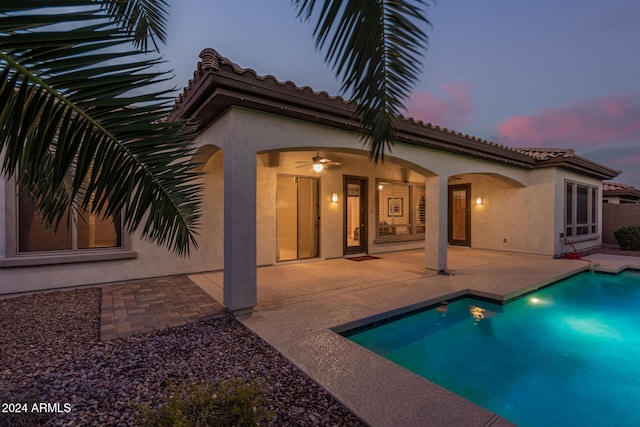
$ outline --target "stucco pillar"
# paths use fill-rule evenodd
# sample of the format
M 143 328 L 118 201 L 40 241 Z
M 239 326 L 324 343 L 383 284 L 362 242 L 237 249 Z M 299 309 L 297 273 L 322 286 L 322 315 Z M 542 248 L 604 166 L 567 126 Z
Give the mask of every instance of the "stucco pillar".
M 250 313 L 257 303 L 256 244 L 256 154 L 240 144 L 229 144 L 224 153 L 224 287 L 223 301 L 228 310 L 237 315 L 245 315 Z
M 427 269 L 434 270 L 442 273 L 446 271 L 447 267 L 447 249 L 448 239 L 447 235 L 448 189 L 448 182 L 446 176 L 432 176 L 425 179 L 425 197 L 426 201 L 425 210 L 426 217 L 425 232 L 425 265 Z

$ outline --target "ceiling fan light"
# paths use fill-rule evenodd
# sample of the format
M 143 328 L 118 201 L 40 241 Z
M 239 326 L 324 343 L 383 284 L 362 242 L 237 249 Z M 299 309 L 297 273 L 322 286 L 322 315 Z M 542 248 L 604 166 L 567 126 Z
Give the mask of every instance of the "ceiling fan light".
M 314 163 L 312 167 L 315 172 L 321 172 L 323 170 L 324 166 L 323 164 L 319 163 Z

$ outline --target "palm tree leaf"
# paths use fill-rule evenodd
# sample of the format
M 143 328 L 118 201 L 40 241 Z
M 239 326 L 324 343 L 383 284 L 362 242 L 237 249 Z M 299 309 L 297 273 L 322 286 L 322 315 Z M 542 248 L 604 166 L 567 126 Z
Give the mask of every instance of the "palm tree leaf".
M 122 28 L 127 30 L 130 34 L 134 36 L 134 45 L 146 52 L 148 51 L 148 41 L 151 40 L 156 50 L 158 50 L 158 45 L 155 39 L 157 37 L 160 42 L 166 45 L 166 9 L 168 5 L 164 0 L 151 1 L 139 0 L 121 1 L 123 0 L 103 0 L 103 6 L 110 16 L 116 17 L 115 22 Z
M 12 1 L 0 1 L 0 11 L 7 13 L 13 12 L 12 17 L 15 24 L 11 28 L 29 29 L 38 26 L 53 24 L 60 22 L 68 23 L 85 20 L 90 17 L 107 18 L 130 36 L 135 47 L 145 52 L 148 52 L 148 41 L 152 42 L 156 50 L 159 50 L 157 40 L 166 45 L 167 2 L 163 0 L 124 0 L 59 0 L 55 2 L 50 0 L 41 1 L 35 0 L 21 0 L 20 2 Z M 19 14 L 27 10 L 39 10 L 49 8 L 54 6 L 63 12 L 49 13 L 30 13 L 26 15 Z M 65 13 L 65 8 L 72 8 L 73 12 Z M 4 30 L 0 24 L 0 31 Z
M 342 82 L 342 89 L 356 104 L 356 118 L 361 121 L 365 140 L 370 143 L 370 157 L 376 161 L 384 159 L 384 153 L 392 147 L 394 136 L 394 119 L 404 108 L 404 104 L 420 75 L 422 51 L 429 41 L 423 27 L 430 25 L 425 15 L 426 2 L 422 0 L 409 1 L 401 0 L 372 0 L 368 1 L 348 0 L 325 0 L 318 9 L 315 0 L 292 0 L 298 11 L 298 16 L 305 20 L 316 19 L 314 34 L 317 49 L 325 49 L 325 61 L 330 64 Z
M 4 157 L 2 173 L 16 177 L 20 191 L 28 191 L 37 201 L 39 211 L 48 225 L 56 227 L 69 207 L 90 208 L 104 216 L 115 215 L 124 209 L 123 223 L 129 233 L 141 228 L 143 237 L 168 247 L 180 254 L 188 254 L 190 246 L 196 246 L 195 234 L 200 214 L 199 176 L 190 160 L 194 152 L 190 142 L 196 129 L 185 122 L 166 120 L 172 106 L 168 91 L 153 89 L 154 84 L 169 78 L 168 73 L 151 71 L 163 62 L 158 58 L 141 58 L 138 51 L 128 47 L 138 39 L 131 24 L 123 28 L 127 13 L 135 13 L 135 27 L 147 25 L 147 31 L 155 32 L 164 18 L 164 0 L 120 2 L 138 5 L 130 9 L 118 9 L 116 18 L 107 14 L 117 11 L 104 5 L 111 3 L 91 0 L 63 1 L 20 1 L 22 7 L 0 8 L 0 73 L 3 78 L 0 89 L 0 152 Z M 50 7 L 63 13 L 41 14 L 41 7 Z M 71 5 L 82 9 L 68 10 L 61 6 Z

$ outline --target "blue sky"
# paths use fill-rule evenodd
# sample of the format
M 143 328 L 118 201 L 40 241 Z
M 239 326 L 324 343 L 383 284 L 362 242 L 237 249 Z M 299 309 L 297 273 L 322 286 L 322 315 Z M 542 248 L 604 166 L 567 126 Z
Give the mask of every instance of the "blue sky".
M 624 172 L 615 180 L 640 187 L 640 2 L 636 0 L 541 0 L 537 1 L 499 0 L 440 0 L 427 8 L 427 17 L 433 25 L 427 30 L 430 40 L 424 60 L 424 72 L 407 103 L 409 116 L 514 147 L 547 147 L 572 148 L 579 154 Z M 170 0 L 168 45 L 161 51 L 176 75 L 173 83 L 181 90 L 192 76 L 201 50 L 209 46 L 241 66 L 304 86 L 338 95 L 340 85 L 323 61 L 323 55 L 315 51 L 312 36 L 312 24 L 299 21 L 290 0 Z

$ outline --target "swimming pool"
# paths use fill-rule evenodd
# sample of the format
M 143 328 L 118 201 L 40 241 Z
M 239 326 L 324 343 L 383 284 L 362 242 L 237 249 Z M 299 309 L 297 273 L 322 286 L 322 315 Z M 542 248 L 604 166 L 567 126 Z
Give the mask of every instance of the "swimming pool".
M 432 308 L 371 329 L 347 335 L 349 339 L 499 415 L 521 426 L 640 426 L 640 271 L 626 271 L 618 275 L 581 273 L 502 306 L 469 298 L 451 302 L 444 313 Z

